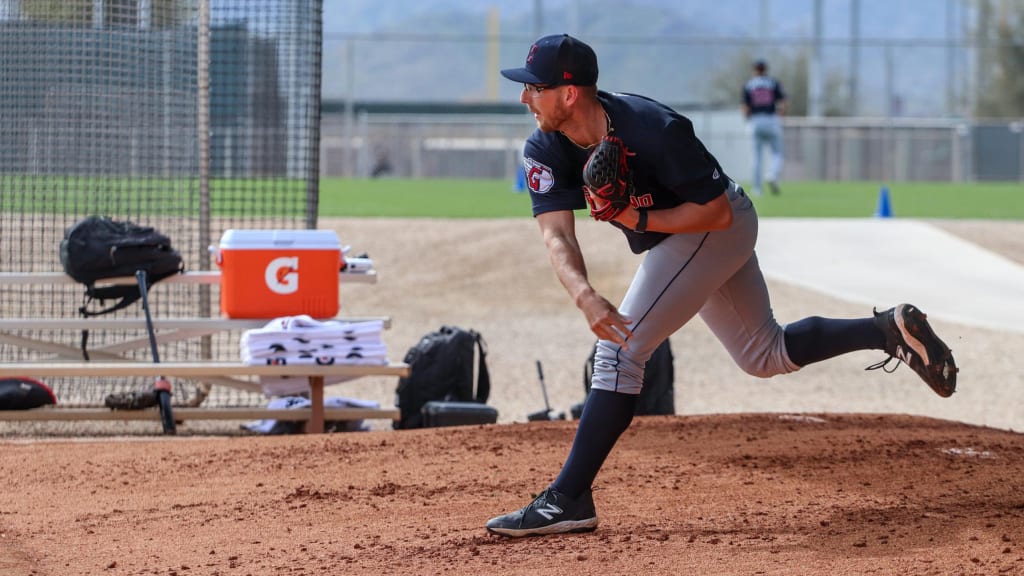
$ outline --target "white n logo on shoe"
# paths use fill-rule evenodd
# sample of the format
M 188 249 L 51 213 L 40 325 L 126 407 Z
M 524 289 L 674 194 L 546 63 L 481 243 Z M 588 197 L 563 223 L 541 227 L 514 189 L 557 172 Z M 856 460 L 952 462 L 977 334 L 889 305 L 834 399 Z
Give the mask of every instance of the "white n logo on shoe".
M 896 349 L 896 358 L 909 365 L 911 364 L 912 352 L 903 348 L 904 346 L 898 345 Z
M 543 507 L 539 507 L 534 510 L 546 519 L 550 521 L 552 520 L 554 515 L 559 515 L 563 513 L 563 509 L 551 503 L 546 503 Z

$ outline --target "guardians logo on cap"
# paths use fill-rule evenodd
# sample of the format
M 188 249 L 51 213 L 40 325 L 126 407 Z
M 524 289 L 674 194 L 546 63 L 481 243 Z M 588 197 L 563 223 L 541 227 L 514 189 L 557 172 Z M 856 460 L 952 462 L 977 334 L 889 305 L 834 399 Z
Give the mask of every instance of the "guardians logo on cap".
M 587 86 L 596 85 L 598 77 L 598 68 L 596 55 L 591 47 L 583 42 L 566 34 L 544 36 L 531 45 L 524 67 L 500 70 L 503 76 L 516 82 L 548 86 L 571 85 Z

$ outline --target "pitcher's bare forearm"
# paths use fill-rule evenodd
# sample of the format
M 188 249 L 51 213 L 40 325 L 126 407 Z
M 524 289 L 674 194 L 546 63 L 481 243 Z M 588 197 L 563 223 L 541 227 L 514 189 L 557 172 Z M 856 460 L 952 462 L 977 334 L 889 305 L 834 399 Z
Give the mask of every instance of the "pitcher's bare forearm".
M 579 307 L 581 299 L 586 295 L 595 292 L 588 279 L 586 265 L 579 245 L 575 238 L 569 238 L 562 236 L 552 235 L 545 238 L 545 244 L 547 248 L 551 265 L 558 279 L 574 302 Z
M 573 212 L 554 212 L 537 215 L 537 217 L 554 272 L 571 298 L 584 315 L 593 333 L 599 338 L 609 340 L 624 346 L 632 333 L 629 327 L 631 320 L 619 313 L 618 309 L 594 289 L 587 276 L 586 265 L 575 232 Z

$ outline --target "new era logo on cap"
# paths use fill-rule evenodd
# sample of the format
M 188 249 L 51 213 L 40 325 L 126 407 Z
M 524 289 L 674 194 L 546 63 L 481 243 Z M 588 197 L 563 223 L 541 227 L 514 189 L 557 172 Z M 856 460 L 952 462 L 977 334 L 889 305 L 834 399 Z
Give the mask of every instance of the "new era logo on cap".
M 504 69 L 501 72 L 504 77 L 520 83 L 554 86 L 570 84 L 587 86 L 596 84 L 598 76 L 598 68 L 596 56 L 592 48 L 583 42 L 566 34 L 543 36 L 531 46 L 523 68 Z

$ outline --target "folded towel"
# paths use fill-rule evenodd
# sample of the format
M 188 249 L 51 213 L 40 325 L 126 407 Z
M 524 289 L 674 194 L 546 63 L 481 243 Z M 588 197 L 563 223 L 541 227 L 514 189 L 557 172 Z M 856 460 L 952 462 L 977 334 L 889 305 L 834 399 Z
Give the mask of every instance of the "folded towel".
M 260 376 L 260 385 L 265 396 L 269 397 L 308 394 L 310 390 L 308 378 L 304 376 L 284 376 L 282 377 Z M 329 376 L 324 378 L 324 382 L 325 386 L 338 384 L 359 378 L 362 376 Z
M 330 356 L 308 357 L 277 357 L 255 358 L 243 359 L 243 363 L 247 365 L 275 365 L 282 366 L 286 365 L 303 366 L 321 365 L 328 366 L 339 364 L 368 365 L 383 365 L 388 363 L 386 356 L 382 354 L 370 356 L 335 357 Z
M 265 419 L 242 425 L 243 428 L 253 432 L 268 434 L 291 433 L 300 428 L 290 421 L 284 426 L 277 426 L 279 421 L 272 419 Z M 325 397 L 324 402 L 325 408 L 380 408 L 379 402 L 366 400 L 338 397 Z M 272 399 L 267 403 L 267 409 L 292 409 L 307 408 L 311 406 L 311 401 L 307 398 L 296 396 L 286 396 Z M 368 430 L 369 426 L 362 420 L 345 422 L 345 431 L 359 431 Z
M 332 365 L 337 364 L 384 365 L 388 363 L 386 347 L 380 338 L 385 323 L 381 320 L 352 321 L 330 320 L 317 320 L 307 315 L 279 317 L 258 328 L 245 331 L 240 340 L 240 355 L 244 364 L 251 365 Z M 308 393 L 308 378 L 304 376 L 271 377 L 265 376 L 259 378 L 265 395 L 274 396 Z M 335 384 L 356 378 L 355 376 L 325 377 L 325 384 Z
M 300 346 L 289 344 L 274 343 L 263 348 L 256 348 L 248 347 L 241 350 L 242 362 L 249 364 L 258 364 L 262 362 L 251 361 L 269 358 L 283 358 L 287 359 L 302 358 L 334 358 L 343 360 L 347 358 L 382 357 L 387 353 L 386 346 L 380 341 L 374 343 L 358 344 L 338 344 L 326 343 L 319 346 L 304 345 Z
M 301 315 L 276 318 L 260 328 L 247 330 L 246 334 L 250 338 L 260 338 L 270 335 L 299 336 L 309 338 L 328 338 L 351 339 L 367 334 L 380 333 L 383 329 L 383 320 L 352 321 L 330 320 L 316 320 L 307 315 Z

